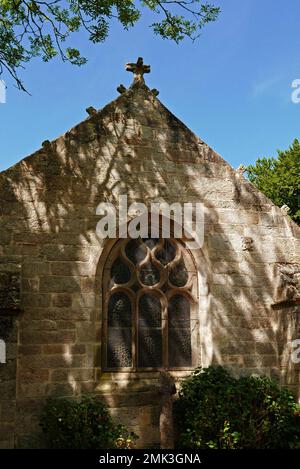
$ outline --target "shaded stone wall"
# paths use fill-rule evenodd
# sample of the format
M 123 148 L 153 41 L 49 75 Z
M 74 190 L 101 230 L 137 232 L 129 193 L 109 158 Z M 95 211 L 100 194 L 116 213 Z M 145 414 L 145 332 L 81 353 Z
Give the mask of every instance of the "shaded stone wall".
M 22 274 L 21 314 L 19 318 L 15 432 L 14 443 L 17 447 L 35 447 L 44 445 L 39 425 L 39 412 L 46 398 L 50 396 L 76 397 L 85 392 L 97 391 L 111 407 L 114 415 L 141 435 L 140 445 L 145 447 L 159 445 L 159 407 L 157 395 L 157 374 L 136 375 L 103 373 L 101 369 L 102 266 L 112 243 L 103 243 L 96 237 L 96 208 L 100 202 L 117 203 L 119 194 L 128 194 L 129 202 L 202 202 L 205 206 L 205 243 L 202 250 L 194 252 L 199 278 L 199 364 L 219 363 L 230 367 L 237 373 L 263 373 L 288 384 L 295 393 L 299 393 L 299 365 L 290 364 L 290 339 L 298 334 L 294 315 L 299 315 L 298 307 L 274 309 L 273 305 L 281 302 L 285 293 L 281 287 L 278 265 L 300 265 L 300 252 L 299 228 L 283 213 L 168 111 L 147 88 L 141 87 L 126 92 L 116 100 L 53 142 L 46 141 L 40 150 L 0 175 L 0 234 L 0 263 L 21 256 Z M 5 411 L 1 410 L 1 426 L 5 425 Z M 11 400 L 9 391 L 0 391 L 2 396 Z M 184 373 L 175 373 L 175 380 L 179 380 Z
M 20 297 L 20 269 L 21 265 L 17 262 L 18 258 L 2 257 L 0 264 L 0 337 L 1 343 L 0 366 L 0 448 L 14 448 L 16 421 L 15 423 L 16 407 L 16 388 L 17 366 L 17 329 L 18 331 L 16 316 L 19 311 Z

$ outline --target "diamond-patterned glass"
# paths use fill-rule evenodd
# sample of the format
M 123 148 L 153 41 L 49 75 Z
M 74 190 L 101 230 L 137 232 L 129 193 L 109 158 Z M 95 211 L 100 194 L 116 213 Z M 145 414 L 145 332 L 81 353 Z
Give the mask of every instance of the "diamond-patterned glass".
M 139 321 L 139 327 L 161 327 L 161 303 L 159 298 L 157 295 L 149 294 L 145 294 L 140 298 L 139 303 L 138 315 Z
M 110 328 L 107 330 L 109 331 L 108 338 L 107 363 L 109 368 L 115 368 L 132 367 L 132 334 L 131 329 L 126 328 L 122 329 Z
M 108 323 L 109 327 L 131 327 L 132 321 L 132 314 L 131 303 L 129 297 L 123 292 L 115 292 L 110 298 L 108 308 Z
M 179 328 L 177 329 L 173 328 L 169 328 L 168 341 L 169 346 L 168 349 L 169 363 L 169 367 L 173 368 L 180 367 L 190 367 L 192 364 L 191 338 L 191 333 L 190 328 Z
M 148 329 L 144 328 L 140 328 L 138 332 L 138 367 L 143 368 L 157 368 L 162 367 L 162 330 L 152 328 Z

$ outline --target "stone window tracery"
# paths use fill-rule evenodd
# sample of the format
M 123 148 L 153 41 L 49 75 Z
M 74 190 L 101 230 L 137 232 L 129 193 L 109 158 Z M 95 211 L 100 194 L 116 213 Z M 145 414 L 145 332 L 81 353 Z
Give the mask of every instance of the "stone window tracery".
M 104 291 L 103 344 L 102 353 L 104 369 L 114 371 L 122 370 L 127 371 L 189 369 L 195 366 L 198 336 L 197 317 L 197 274 L 191 254 L 179 240 L 147 238 L 145 239 L 121 239 L 114 246 L 107 260 L 104 273 Z

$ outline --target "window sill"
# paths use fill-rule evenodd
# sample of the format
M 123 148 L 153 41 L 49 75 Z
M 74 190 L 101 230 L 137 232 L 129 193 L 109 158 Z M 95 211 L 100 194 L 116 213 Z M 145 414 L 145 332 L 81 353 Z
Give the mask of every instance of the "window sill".
M 127 371 L 117 371 L 115 372 L 102 372 L 100 376 L 96 391 L 103 393 L 121 393 L 125 391 L 128 392 L 152 392 L 160 390 L 158 385 L 160 373 L 159 371 L 141 371 L 137 372 Z M 193 369 L 186 370 L 173 370 L 168 372 L 170 376 L 174 378 L 175 385 L 179 385 L 181 380 L 190 375 Z

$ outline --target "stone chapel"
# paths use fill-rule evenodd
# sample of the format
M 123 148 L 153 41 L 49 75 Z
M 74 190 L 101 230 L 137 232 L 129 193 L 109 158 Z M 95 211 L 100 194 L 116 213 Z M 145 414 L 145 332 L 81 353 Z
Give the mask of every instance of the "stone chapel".
M 283 209 L 276 206 L 243 176 L 243 168 L 235 170 L 170 112 L 158 99 L 158 91 L 149 89 L 142 76 L 151 69 L 139 58 L 136 64 L 127 64 L 127 70 L 135 74 L 130 88 L 118 87 L 119 97 L 99 111 L 91 107 L 87 109 L 88 117 L 56 140 L 43 142 L 41 149 L 0 174 L 0 340 L 6 354 L 0 365 L 0 448 L 38 448 L 44 445 L 38 418 L 46 399 L 51 396 L 75 398 L 86 393 L 96 393 L 107 403 L 113 416 L 139 435 L 138 445 L 147 448 L 160 446 L 160 374 L 167 371 L 176 384 L 196 367 L 221 364 L 240 374 L 263 374 L 290 388 L 299 399 L 300 395 L 300 353 L 295 353 L 295 345 L 300 337 L 300 229 Z M 204 243 L 200 249 L 189 249 L 184 238 L 178 239 L 170 233 L 169 239 L 146 237 L 142 239 L 120 238 L 100 239 L 95 230 L 100 216 L 95 212 L 101 201 L 116 204 L 120 195 L 127 195 L 129 202 L 203 203 L 204 209 Z

